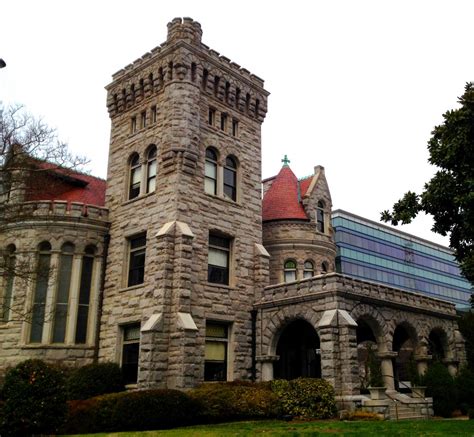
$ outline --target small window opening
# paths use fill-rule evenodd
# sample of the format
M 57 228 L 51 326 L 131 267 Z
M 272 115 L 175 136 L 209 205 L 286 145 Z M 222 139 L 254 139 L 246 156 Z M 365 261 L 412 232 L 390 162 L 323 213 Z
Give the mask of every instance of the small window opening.
M 214 126 L 215 124 L 215 120 L 216 110 L 213 108 L 209 108 L 208 117 L 208 121 L 209 125 Z
M 221 120 L 220 127 L 222 131 L 226 131 L 227 129 L 227 121 L 228 117 L 226 113 L 221 113 Z
M 234 119 L 232 121 L 232 134 L 234 137 L 238 136 L 238 130 L 239 124 L 238 120 Z

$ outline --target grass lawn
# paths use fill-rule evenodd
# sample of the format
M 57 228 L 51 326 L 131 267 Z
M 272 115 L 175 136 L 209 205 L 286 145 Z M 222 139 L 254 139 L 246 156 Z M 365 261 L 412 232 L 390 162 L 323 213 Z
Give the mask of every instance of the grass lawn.
M 381 421 L 377 422 L 359 421 L 344 422 L 340 421 L 287 422 L 277 421 L 259 421 L 237 422 L 215 425 L 205 425 L 162 431 L 130 432 L 107 434 L 95 434 L 95 436 L 134 437 L 146 437 L 150 436 L 169 437 L 189 437 L 193 436 L 216 437 L 257 435 L 268 436 L 294 436 L 303 435 L 320 436 L 333 435 L 356 436 L 375 436 L 379 437 L 392 436 L 474 436 L 474 420 L 431 420 L 427 421 Z

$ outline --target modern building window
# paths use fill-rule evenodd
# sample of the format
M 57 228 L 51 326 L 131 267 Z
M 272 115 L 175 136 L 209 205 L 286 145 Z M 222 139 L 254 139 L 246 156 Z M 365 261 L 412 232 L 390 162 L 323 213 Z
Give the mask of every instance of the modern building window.
M 0 311 L 1 320 L 5 322 L 9 320 L 11 311 L 13 292 L 13 286 L 15 274 L 16 256 L 16 249 L 15 245 L 11 244 L 7 248 L 4 256 L 4 276 L 2 302 L 1 313 Z
M 58 273 L 58 283 L 55 302 L 53 336 L 53 343 L 64 343 L 65 339 L 69 300 L 73 262 L 74 246 L 72 243 L 65 243 L 61 248 L 61 252 Z
M 138 378 L 139 356 L 140 330 L 140 324 L 134 324 L 122 327 L 123 338 L 122 347 L 122 368 L 123 380 L 125 384 L 136 384 Z
M 130 157 L 129 172 L 129 199 L 134 199 L 140 195 L 141 175 L 141 165 L 139 156 L 136 152 Z
M 140 234 L 129 238 L 129 255 L 128 280 L 127 285 L 130 286 L 141 284 L 144 282 L 145 256 L 146 246 L 146 233 L 142 233 Z
M 39 251 L 37 268 L 35 289 L 33 298 L 32 317 L 31 321 L 30 342 L 33 343 L 41 343 L 45 318 L 45 311 L 46 301 L 50 271 L 51 253 L 51 246 L 49 242 L 43 242 L 38 247 Z
M 284 280 L 285 282 L 289 282 L 296 281 L 297 277 L 297 265 L 295 261 L 293 260 L 286 260 L 284 264 Z
M 229 269 L 230 257 L 231 239 L 223 236 L 210 233 L 209 236 L 208 263 L 208 282 L 227 285 L 229 284 Z
M 236 161 L 233 157 L 229 156 L 226 159 L 224 170 L 224 196 L 225 196 L 235 201 L 237 197 L 236 187 L 237 177 L 237 166 Z
M 316 225 L 317 231 L 324 233 L 325 231 L 325 216 L 324 212 L 325 206 L 323 202 L 322 201 L 318 201 L 317 205 L 316 214 Z
M 314 265 L 312 261 L 308 260 L 306 262 L 305 260 L 304 267 L 303 278 L 310 278 L 314 276 Z
M 205 170 L 205 192 L 208 194 L 217 195 L 217 155 L 216 150 L 210 147 L 206 149 Z
M 80 280 L 80 284 L 77 317 L 76 323 L 75 344 L 85 344 L 87 340 L 87 331 L 89 316 L 89 312 L 91 292 L 94 261 L 94 256 L 96 252 L 95 246 L 87 246 L 83 257 L 82 258 L 82 267 Z
M 157 165 L 157 149 L 154 145 L 148 150 L 147 161 L 147 193 L 155 192 L 156 187 Z
M 228 342 L 228 325 L 212 322 L 206 322 L 205 355 L 204 381 L 226 381 L 227 379 Z

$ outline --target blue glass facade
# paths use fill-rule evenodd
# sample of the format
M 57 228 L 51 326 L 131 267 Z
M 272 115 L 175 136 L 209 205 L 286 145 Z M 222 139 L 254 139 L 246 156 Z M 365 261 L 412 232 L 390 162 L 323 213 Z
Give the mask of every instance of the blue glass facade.
M 337 247 L 336 270 L 341 273 L 357 278 L 374 281 L 439 298 L 455 303 L 457 308 L 461 310 L 469 306 L 469 299 L 471 295 L 471 284 L 461 275 L 458 265 L 449 249 L 383 225 L 371 221 L 341 210 L 333 211 L 332 219 Z

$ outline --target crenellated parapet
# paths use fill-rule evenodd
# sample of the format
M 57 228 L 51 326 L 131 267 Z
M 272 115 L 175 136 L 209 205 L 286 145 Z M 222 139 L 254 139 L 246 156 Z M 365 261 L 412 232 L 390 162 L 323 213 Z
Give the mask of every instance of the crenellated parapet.
M 264 119 L 267 111 L 267 98 L 269 93 L 263 88 L 265 82 L 260 78 L 201 42 L 202 31 L 200 24 L 189 18 L 176 18 L 168 24 L 168 38 L 162 45 L 155 48 L 113 75 L 113 82 L 106 87 L 108 92 L 107 105 L 110 117 L 132 110 L 145 100 L 162 92 L 170 83 L 187 82 L 195 84 L 206 96 L 227 107 L 261 123 Z

